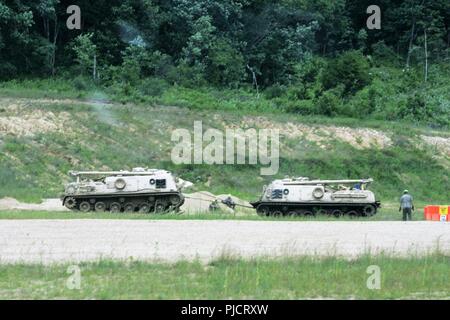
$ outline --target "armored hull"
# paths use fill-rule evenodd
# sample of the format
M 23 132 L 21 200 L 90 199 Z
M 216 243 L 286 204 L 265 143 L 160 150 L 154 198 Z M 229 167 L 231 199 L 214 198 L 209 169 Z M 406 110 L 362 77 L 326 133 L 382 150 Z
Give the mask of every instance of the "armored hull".
M 373 181 L 372 179 L 350 180 L 310 180 L 306 178 L 299 178 L 295 179 L 274 180 L 269 186 L 265 188 L 259 201 L 252 202 L 251 205 L 256 209 L 258 214 L 262 216 L 301 215 L 317 215 L 321 214 L 339 216 L 347 215 L 352 216 L 371 216 L 376 214 L 377 210 L 380 206 L 380 202 L 375 199 L 375 194 L 371 191 L 367 190 L 368 185 Z
M 171 211 L 178 211 L 184 202 L 184 198 L 177 185 L 175 177 L 168 171 L 151 169 L 136 168 L 131 171 L 119 171 L 103 172 L 99 171 L 85 172 L 71 172 L 71 175 L 75 177 L 77 181 L 67 184 L 65 188 L 65 192 L 61 197 L 63 205 L 72 210 L 86 212 L 92 211 L 103 212 L 107 211 L 115 213 L 122 212 L 159 213 L 165 213 Z

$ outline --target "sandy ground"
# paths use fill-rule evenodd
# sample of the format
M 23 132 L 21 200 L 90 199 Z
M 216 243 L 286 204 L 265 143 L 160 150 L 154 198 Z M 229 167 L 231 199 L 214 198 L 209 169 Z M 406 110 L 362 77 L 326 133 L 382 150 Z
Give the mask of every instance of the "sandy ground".
M 64 207 L 63 207 L 60 199 L 47 199 L 43 200 L 43 202 L 38 204 L 34 203 L 25 203 L 17 201 L 16 199 L 7 197 L 0 199 L 0 210 L 22 210 L 27 211 L 31 210 L 36 211 L 70 211 Z
M 0 223 L 0 263 L 52 263 L 90 261 L 102 258 L 171 261 L 183 259 L 199 259 L 206 262 L 218 256 L 231 254 L 246 257 L 292 255 L 337 255 L 350 258 L 366 253 L 377 253 L 384 252 L 391 255 L 425 254 L 438 248 L 445 253 L 450 253 L 450 223 L 428 222 L 304 222 L 177 220 L 154 221 L 130 220 L 3 220 Z

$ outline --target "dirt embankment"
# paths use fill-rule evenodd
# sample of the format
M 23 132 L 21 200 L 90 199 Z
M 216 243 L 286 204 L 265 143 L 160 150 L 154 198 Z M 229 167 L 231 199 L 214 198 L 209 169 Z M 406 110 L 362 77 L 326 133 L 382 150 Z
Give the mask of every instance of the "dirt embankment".
M 275 122 L 263 116 L 253 117 L 249 116 L 245 116 L 239 124 L 226 126 L 233 129 L 252 128 L 256 128 L 275 129 L 279 131 L 280 135 L 290 138 L 298 138 L 317 143 L 320 147 L 325 148 L 334 140 L 339 140 L 348 143 L 358 149 L 363 149 L 376 147 L 379 148 L 385 148 L 392 145 L 392 140 L 389 134 L 378 130 L 367 128 L 354 128 L 330 125 L 310 125 L 306 124 L 289 122 L 283 123 L 279 122 Z
M 432 136 L 420 135 L 421 138 L 425 143 L 427 145 L 434 148 L 437 154 L 438 153 L 443 154 L 448 156 L 449 158 L 450 156 L 450 137 L 444 137 Z
M 65 111 L 56 112 L 39 108 L 40 105 L 67 104 L 89 105 L 94 107 L 94 110 L 101 109 L 100 115 L 108 122 L 114 121 L 107 116 L 102 106 L 113 105 L 103 101 L 82 101 L 66 99 L 8 99 L 2 98 L 0 102 L 0 135 L 5 134 L 17 136 L 32 136 L 38 133 L 58 132 L 62 134 L 68 134 L 76 131 L 83 126 L 71 120 L 70 113 Z M 228 123 L 219 115 L 215 115 L 217 122 L 222 123 L 225 128 L 238 129 L 254 128 L 277 129 L 282 136 L 314 142 L 320 147 L 324 149 L 332 145 L 334 140 L 345 142 L 358 149 L 379 148 L 383 149 L 392 146 L 392 133 L 385 131 L 369 128 L 355 128 L 331 125 L 312 125 L 289 121 L 285 122 L 274 121 L 264 116 L 244 116 L 240 122 L 235 124 Z M 450 156 L 450 137 L 431 136 L 422 134 L 417 138 L 426 146 L 435 147 L 437 153 Z M 30 108 L 31 104 L 38 107 Z M 170 127 L 165 128 L 170 131 Z

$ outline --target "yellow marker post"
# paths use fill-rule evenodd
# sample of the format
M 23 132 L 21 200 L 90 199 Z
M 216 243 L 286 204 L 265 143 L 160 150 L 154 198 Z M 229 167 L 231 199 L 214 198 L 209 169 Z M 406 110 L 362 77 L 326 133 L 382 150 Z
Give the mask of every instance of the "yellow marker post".
M 441 206 L 439 207 L 440 221 L 442 222 L 446 222 L 447 220 L 447 219 L 449 212 L 449 207 L 447 206 Z

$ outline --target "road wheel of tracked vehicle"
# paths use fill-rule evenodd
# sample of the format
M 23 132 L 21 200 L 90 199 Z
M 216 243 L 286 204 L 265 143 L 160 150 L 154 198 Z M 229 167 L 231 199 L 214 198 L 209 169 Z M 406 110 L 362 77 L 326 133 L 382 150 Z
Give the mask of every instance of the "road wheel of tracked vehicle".
M 337 218 L 341 217 L 343 215 L 343 211 L 339 209 L 336 209 L 332 211 L 332 215 Z
M 91 204 L 87 201 L 83 201 L 82 203 L 81 201 L 79 208 L 81 212 L 89 212 L 91 209 Z
M 270 212 L 269 207 L 265 206 L 263 206 L 259 205 L 256 210 L 258 215 L 263 217 L 268 216 Z
M 135 211 L 135 205 L 133 203 L 129 202 L 124 205 L 124 212 L 127 213 L 131 213 Z
M 310 217 L 312 217 L 316 215 L 312 212 L 314 211 L 308 210 L 304 210 L 302 214 L 305 216 Z
M 112 204 L 111 202 L 110 208 L 110 212 L 113 213 L 120 213 L 121 209 L 121 204 L 117 202 L 113 202 Z
M 370 217 L 371 216 L 375 215 L 376 213 L 376 208 L 372 205 L 368 205 L 364 206 L 363 210 L 364 216 Z
M 64 203 L 65 207 L 72 210 L 73 209 L 76 207 L 76 199 L 72 197 L 68 197 L 68 199 L 67 197 Z
M 175 206 L 179 205 L 181 201 L 181 197 L 178 195 L 173 195 L 171 196 L 170 196 L 169 200 L 172 205 Z
M 161 214 L 165 212 L 166 210 L 166 205 L 165 203 L 161 201 L 157 201 L 155 204 L 155 206 L 154 210 L 156 214 Z
M 351 210 L 346 213 L 350 218 L 354 218 L 360 215 L 359 214 L 356 210 Z
M 279 217 L 283 215 L 283 212 L 280 210 L 275 210 L 274 212 L 273 210 L 272 216 Z
M 315 215 L 328 215 L 329 213 L 329 211 L 325 209 L 321 208 L 315 210 Z
M 298 212 L 294 210 L 290 210 L 289 212 L 288 210 L 288 216 L 291 217 L 295 217 L 299 215 L 299 214 Z
M 94 206 L 96 212 L 105 212 L 106 210 L 106 205 L 105 203 L 100 201 L 101 202 L 96 202 Z
M 146 214 L 150 212 L 151 207 L 149 203 L 145 202 L 139 205 L 139 213 L 144 214 Z

